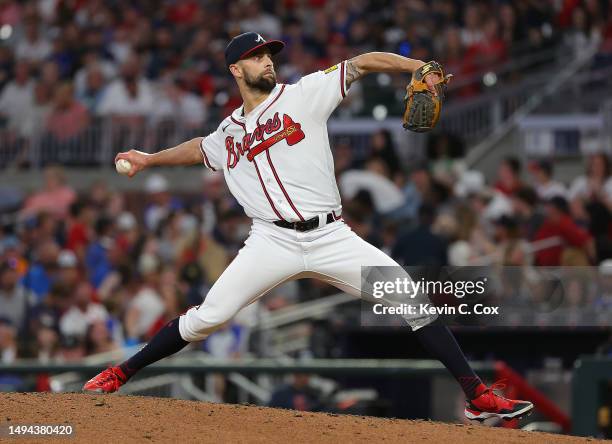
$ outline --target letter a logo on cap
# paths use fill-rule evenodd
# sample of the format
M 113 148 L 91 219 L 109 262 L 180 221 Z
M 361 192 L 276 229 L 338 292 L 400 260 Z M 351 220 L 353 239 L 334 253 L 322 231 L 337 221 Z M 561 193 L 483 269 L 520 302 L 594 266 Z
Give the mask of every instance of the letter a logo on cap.
M 265 41 L 264 39 L 261 35 L 257 34 L 257 38 L 256 38 L 255 42 L 258 42 L 265 43 Z

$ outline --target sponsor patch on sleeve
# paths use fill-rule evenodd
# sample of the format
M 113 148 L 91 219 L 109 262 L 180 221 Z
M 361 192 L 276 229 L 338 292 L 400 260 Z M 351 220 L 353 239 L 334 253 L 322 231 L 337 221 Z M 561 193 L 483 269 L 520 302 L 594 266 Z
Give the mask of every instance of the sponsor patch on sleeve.
M 338 69 L 338 64 L 335 65 L 330 67 L 325 70 L 324 71 L 325 74 L 328 74 Z

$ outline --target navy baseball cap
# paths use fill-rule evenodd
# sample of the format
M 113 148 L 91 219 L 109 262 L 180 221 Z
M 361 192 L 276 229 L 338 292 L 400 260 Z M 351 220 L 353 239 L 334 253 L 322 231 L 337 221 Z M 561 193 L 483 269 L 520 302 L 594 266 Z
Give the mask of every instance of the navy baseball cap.
M 253 32 L 247 32 L 234 37 L 227 46 L 225 50 L 225 56 L 227 67 L 246 57 L 253 52 L 260 48 L 265 47 L 269 48 L 272 55 L 276 54 L 282 50 L 285 45 L 282 41 L 276 40 L 270 40 L 266 41 L 260 34 Z

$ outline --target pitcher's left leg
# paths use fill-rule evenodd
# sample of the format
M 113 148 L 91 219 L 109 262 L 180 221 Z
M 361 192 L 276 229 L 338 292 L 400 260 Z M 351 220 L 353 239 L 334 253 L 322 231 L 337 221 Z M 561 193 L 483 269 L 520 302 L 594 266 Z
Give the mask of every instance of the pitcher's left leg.
M 486 387 L 472 369 L 449 328 L 429 317 L 404 317 L 414 331 L 424 348 L 435 358 L 442 362 L 459 383 L 467 398 L 465 414 L 468 418 L 481 420 L 491 417 L 510 419 L 518 418 L 530 413 L 533 408 L 532 402 L 507 399 L 496 394 L 493 390 L 496 386 Z M 395 272 L 384 273 L 386 278 L 410 276 L 392 258 L 359 237 L 342 222 L 338 222 L 338 227 L 328 227 L 330 232 L 315 241 L 309 255 L 309 271 L 318 278 L 331 284 L 350 294 L 360 297 L 369 296 L 362 292 L 362 267 L 397 267 Z M 397 298 L 384 296 L 380 300 L 391 306 L 401 302 L 401 297 Z
M 413 298 L 410 294 L 398 292 L 385 292 L 379 295 L 371 285 L 375 282 L 393 281 L 397 279 L 411 279 L 408 273 L 394 260 L 382 251 L 373 246 L 356 235 L 344 222 L 340 221 L 328 226 L 329 233 L 314 240 L 309 252 L 307 264 L 308 270 L 318 278 L 333 285 L 350 294 L 372 302 L 397 307 L 408 304 L 415 305 L 421 302 L 428 302 L 426 295 L 422 293 Z M 417 330 L 435 320 L 437 316 L 418 312 L 402 315 L 413 330 Z M 362 276 L 362 267 L 381 267 L 363 270 L 368 272 L 368 276 Z

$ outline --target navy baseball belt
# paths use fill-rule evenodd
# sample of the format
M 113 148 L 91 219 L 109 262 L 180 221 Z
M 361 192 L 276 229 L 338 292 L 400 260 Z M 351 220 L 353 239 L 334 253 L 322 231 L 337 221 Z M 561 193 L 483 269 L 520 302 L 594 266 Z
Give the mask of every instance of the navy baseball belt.
M 312 230 L 318 228 L 320 225 L 318 215 L 312 218 L 304 221 L 290 222 L 282 220 L 278 220 L 273 222 L 275 225 L 283 228 L 292 229 L 303 232 Z M 333 213 L 331 212 L 326 215 L 326 223 L 329 224 L 334 222 L 340 218 L 335 218 Z

